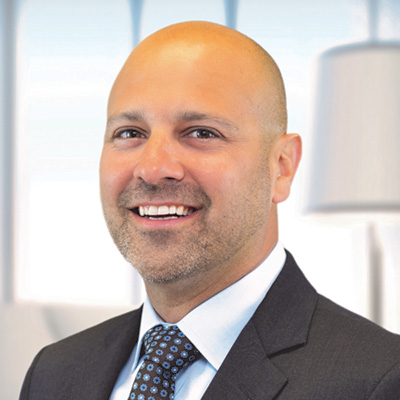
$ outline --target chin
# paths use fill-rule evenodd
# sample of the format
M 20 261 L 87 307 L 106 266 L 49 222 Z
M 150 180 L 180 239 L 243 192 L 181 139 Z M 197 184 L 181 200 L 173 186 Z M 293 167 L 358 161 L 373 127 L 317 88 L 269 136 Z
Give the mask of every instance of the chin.
M 189 277 L 197 274 L 200 270 L 200 266 L 194 265 L 189 266 L 185 263 L 183 266 L 176 262 L 172 260 L 166 264 L 160 265 L 157 266 L 154 262 L 150 261 L 149 264 L 144 265 L 143 261 L 142 259 L 140 263 L 132 262 L 131 263 L 141 276 L 145 282 L 153 283 L 157 283 L 164 284 L 176 282 Z

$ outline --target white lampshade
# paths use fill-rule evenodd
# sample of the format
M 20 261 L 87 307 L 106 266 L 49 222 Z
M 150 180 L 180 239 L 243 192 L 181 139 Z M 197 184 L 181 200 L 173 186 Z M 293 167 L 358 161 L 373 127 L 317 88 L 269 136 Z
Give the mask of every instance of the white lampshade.
M 368 42 L 367 43 L 337 47 L 326 52 L 320 57 L 313 132 L 313 149 L 311 157 L 311 171 L 306 212 L 380 211 L 400 211 L 400 45 Z

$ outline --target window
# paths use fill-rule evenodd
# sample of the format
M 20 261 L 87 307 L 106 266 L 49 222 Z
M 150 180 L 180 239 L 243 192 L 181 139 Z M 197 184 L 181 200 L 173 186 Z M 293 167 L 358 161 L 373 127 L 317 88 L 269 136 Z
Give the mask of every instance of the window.
M 46 302 L 70 302 L 92 304 L 109 304 L 138 303 L 143 295 L 140 280 L 115 249 L 103 221 L 98 191 L 98 162 L 101 150 L 107 98 L 114 79 L 133 46 L 131 10 L 128 0 L 103 0 L 67 1 L 27 0 L 18 4 L 16 47 L 17 60 L 16 79 L 16 195 L 14 203 L 16 291 L 16 299 Z M 363 271 L 354 267 L 351 241 L 355 233 L 346 228 L 328 229 L 307 224 L 298 214 L 304 170 L 307 166 L 307 147 L 309 127 L 307 119 L 314 81 L 314 61 L 320 52 L 331 46 L 365 38 L 362 2 L 344 0 L 308 1 L 283 0 L 278 3 L 258 0 L 238 1 L 237 28 L 257 41 L 269 51 L 281 68 L 286 85 L 289 111 L 289 131 L 302 133 L 305 146 L 304 160 L 290 200 L 281 206 L 280 221 L 282 242 L 294 253 L 308 276 L 321 292 L 355 311 L 367 313 L 363 299 L 366 284 L 358 282 Z M 201 19 L 224 23 L 226 2 L 210 0 L 200 2 L 183 0 L 144 0 L 140 32 L 143 37 L 168 24 L 184 20 Z M 386 6 L 385 18 L 394 26 L 390 11 Z M 332 253 L 332 242 L 340 251 Z M 320 267 L 321 257 L 325 257 L 324 266 Z M 307 237 L 306 243 L 298 237 Z

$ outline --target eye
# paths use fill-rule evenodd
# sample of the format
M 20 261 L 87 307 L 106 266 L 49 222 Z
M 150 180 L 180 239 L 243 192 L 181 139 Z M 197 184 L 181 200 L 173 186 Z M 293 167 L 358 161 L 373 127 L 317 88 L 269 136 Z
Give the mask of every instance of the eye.
M 217 134 L 207 129 L 202 129 L 198 128 L 200 129 L 195 129 L 190 132 L 187 136 L 199 139 L 210 139 L 219 137 Z
M 121 130 L 117 130 L 114 135 L 114 138 L 131 139 L 144 138 L 146 137 L 144 133 L 136 129 L 119 129 Z

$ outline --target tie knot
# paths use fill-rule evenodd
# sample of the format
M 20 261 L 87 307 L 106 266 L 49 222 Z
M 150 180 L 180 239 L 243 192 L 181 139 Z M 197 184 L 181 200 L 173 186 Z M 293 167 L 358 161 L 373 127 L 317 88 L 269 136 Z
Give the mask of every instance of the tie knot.
M 158 325 L 147 331 L 144 338 L 145 358 L 161 366 L 166 370 L 170 370 L 173 375 L 177 374 L 183 368 L 197 359 L 200 353 L 196 348 L 180 329 L 175 325 L 170 326 Z

